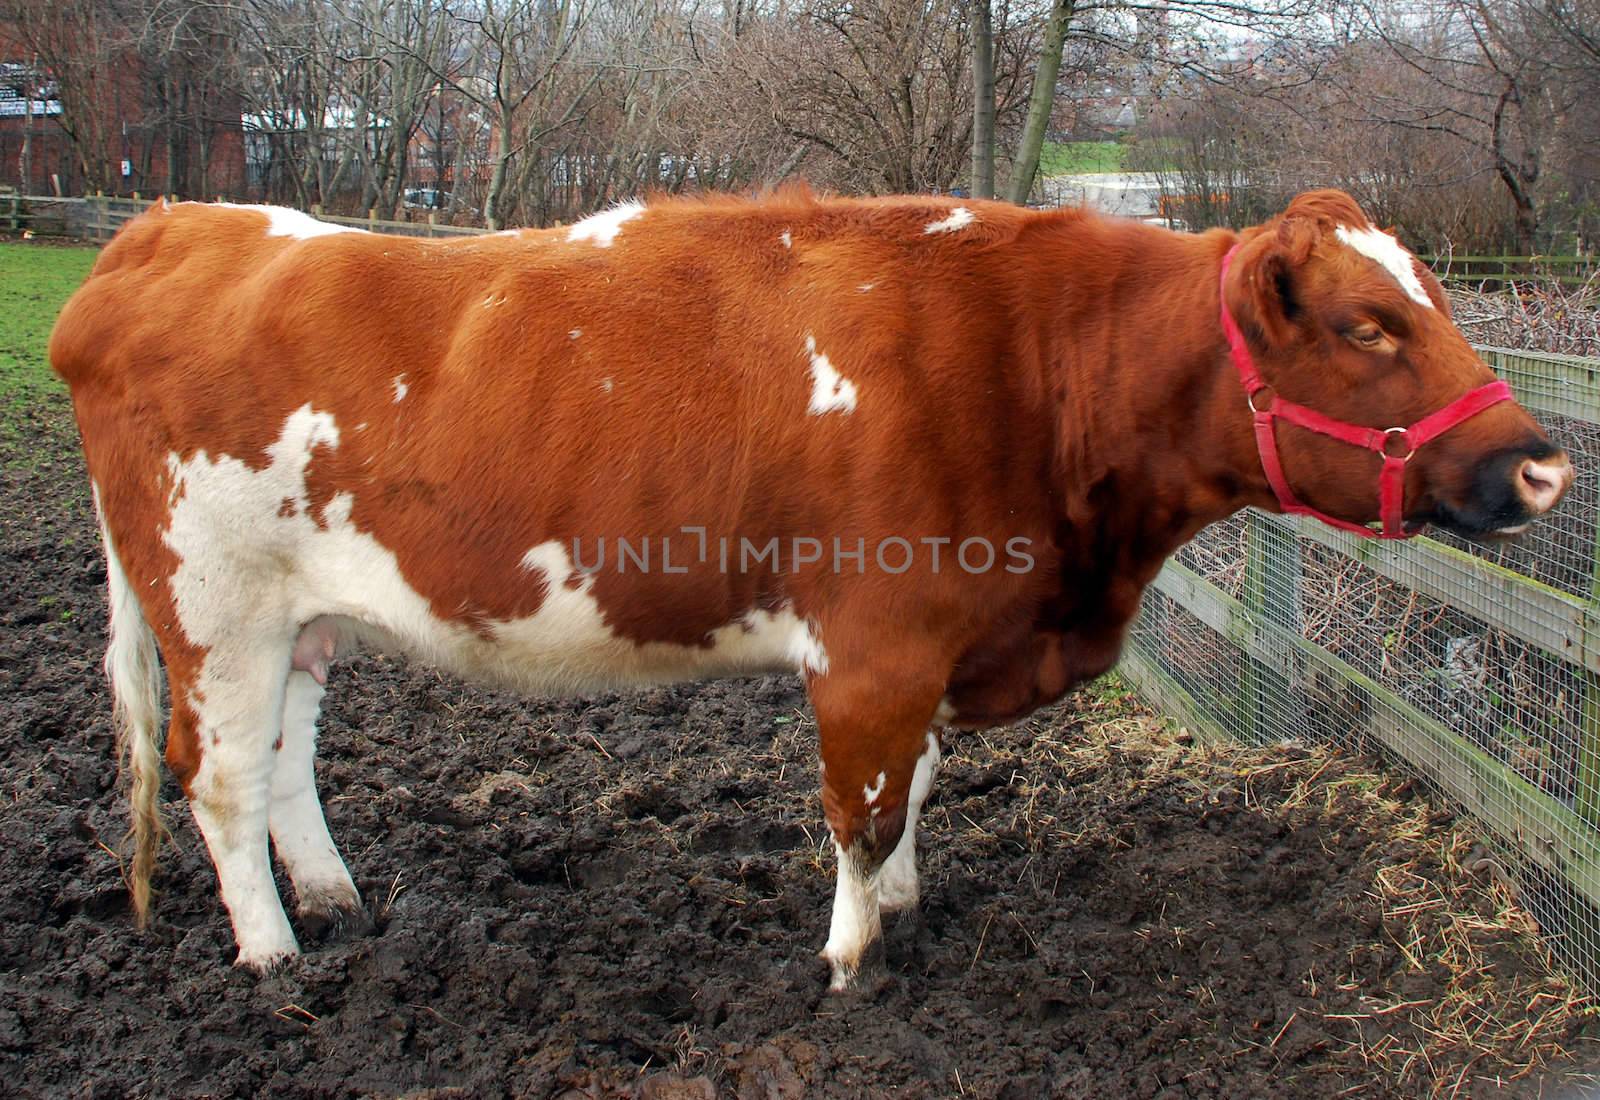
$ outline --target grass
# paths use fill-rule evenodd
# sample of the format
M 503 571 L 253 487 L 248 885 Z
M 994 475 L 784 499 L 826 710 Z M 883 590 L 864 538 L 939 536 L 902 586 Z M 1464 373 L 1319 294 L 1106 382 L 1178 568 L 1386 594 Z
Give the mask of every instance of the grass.
M 50 370 L 47 353 L 49 334 L 62 305 L 88 274 L 98 251 L 91 247 L 64 247 L 0 241 L 0 408 L 9 422 L 15 412 L 49 394 L 64 394 L 64 387 Z
M 1064 143 L 1045 142 L 1042 149 L 1039 172 L 1043 175 L 1056 175 L 1082 173 L 1108 173 L 1122 171 L 1124 146 L 1114 141 L 1080 141 Z

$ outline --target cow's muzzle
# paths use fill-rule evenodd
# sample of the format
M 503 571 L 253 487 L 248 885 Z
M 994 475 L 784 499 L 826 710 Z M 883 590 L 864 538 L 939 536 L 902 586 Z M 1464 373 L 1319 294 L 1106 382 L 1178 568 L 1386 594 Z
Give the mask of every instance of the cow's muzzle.
M 1573 483 L 1574 471 L 1567 454 L 1548 444 L 1533 448 L 1506 451 L 1478 465 L 1461 503 L 1440 502 L 1433 521 L 1462 535 L 1478 538 L 1503 538 L 1521 534 L 1533 520 L 1551 511 L 1560 501 Z

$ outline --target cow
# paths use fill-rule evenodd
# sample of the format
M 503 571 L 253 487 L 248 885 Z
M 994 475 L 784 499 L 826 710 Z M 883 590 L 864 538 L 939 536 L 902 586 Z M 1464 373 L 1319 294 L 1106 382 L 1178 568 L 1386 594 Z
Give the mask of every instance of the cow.
M 948 731 L 1013 722 L 1114 666 L 1143 592 L 1165 560 L 1202 528 L 1247 507 L 1315 515 L 1368 536 L 1407 537 L 1429 522 L 1472 536 L 1512 535 L 1556 504 L 1572 481 L 1572 465 L 1467 345 L 1435 277 L 1342 192 L 1307 192 L 1261 226 L 1187 234 L 1092 213 L 927 196 L 837 199 L 788 188 L 760 198 L 704 197 L 624 203 L 569 226 L 440 241 L 348 231 L 282 208 L 161 203 L 123 227 L 57 321 L 50 361 L 70 388 L 104 543 L 110 600 L 108 670 L 132 808 L 131 902 L 143 923 L 159 836 L 161 667 L 171 696 L 164 754 L 210 850 L 243 966 L 264 973 L 300 950 L 272 877 L 271 849 L 285 866 L 304 926 L 361 920 L 364 904 L 326 826 L 313 777 L 315 728 L 330 661 L 361 646 L 406 654 L 463 677 L 536 693 L 586 693 L 704 677 L 790 672 L 802 675 L 818 726 L 822 804 L 837 854 L 837 891 L 824 956 L 833 989 L 850 987 L 885 913 L 917 904 L 915 829 Z

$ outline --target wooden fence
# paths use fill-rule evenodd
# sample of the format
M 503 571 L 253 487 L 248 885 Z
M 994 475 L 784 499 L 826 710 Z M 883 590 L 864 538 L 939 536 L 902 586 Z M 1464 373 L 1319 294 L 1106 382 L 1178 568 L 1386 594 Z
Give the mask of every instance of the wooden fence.
M 1488 283 L 1495 288 L 1510 283 L 1559 284 L 1565 286 L 1580 286 L 1595 282 L 1600 272 L 1600 257 L 1589 255 L 1513 256 L 1462 255 L 1419 256 L 1443 282 L 1475 285 Z
M 1517 868 L 1558 953 L 1592 990 L 1600 993 L 1600 540 L 1594 489 L 1600 454 L 1600 360 L 1482 347 L 1479 354 L 1513 386 L 1518 398 L 1572 450 L 1580 480 L 1569 500 L 1514 554 L 1424 537 L 1402 543 L 1367 541 L 1310 520 L 1249 512 L 1204 555 L 1180 553 L 1160 573 L 1121 667 L 1147 698 L 1203 735 L 1261 741 L 1297 736 L 1380 753 L 1472 814 Z M 1340 634 L 1331 648 L 1307 637 L 1311 623 L 1346 598 L 1329 578 L 1364 577 L 1355 618 L 1395 609 L 1394 621 L 1374 624 L 1367 647 Z M 1396 635 L 1430 616 L 1442 627 L 1415 651 L 1437 661 L 1419 674 L 1396 675 L 1388 648 Z M 1459 722 L 1442 702 L 1465 690 L 1486 721 Z M 1512 703 L 1505 696 L 1526 691 L 1540 702 Z M 1462 666 L 1460 651 L 1474 646 L 1480 655 Z M 1217 539 L 1212 528 L 1192 546 Z
M 77 198 L 13 195 L 0 197 L 0 226 L 15 231 L 33 231 L 42 235 L 65 236 L 97 241 L 108 240 L 120 226 L 159 200 L 139 197 L 92 196 Z M 431 211 L 424 220 L 398 221 L 378 219 L 373 211 L 366 217 L 349 217 L 323 214 L 318 206 L 311 213 L 320 220 L 334 224 L 393 234 L 426 237 L 450 237 L 480 235 L 488 231 L 476 227 L 442 224 Z
M 47 234 L 77 236 L 94 240 L 108 239 L 122 223 L 152 204 L 135 193 L 133 197 L 95 196 L 84 198 L 62 198 L 0 194 L 0 225 L 17 232 L 31 228 Z M 1587 285 L 1600 274 L 1600 258 L 1593 256 L 1450 256 L 1420 256 L 1445 282 L 1500 285 L 1510 282 L 1555 283 L 1568 286 Z M 434 213 L 419 221 L 380 220 L 372 210 L 366 218 L 326 215 L 315 205 L 310 212 L 320 220 L 374 231 L 428 237 L 479 235 L 487 229 L 439 223 Z

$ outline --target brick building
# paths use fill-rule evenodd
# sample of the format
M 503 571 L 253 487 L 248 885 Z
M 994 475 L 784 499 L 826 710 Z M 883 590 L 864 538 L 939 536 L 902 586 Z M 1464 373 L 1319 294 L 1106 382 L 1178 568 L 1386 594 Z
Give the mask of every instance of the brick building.
M 102 188 L 109 193 L 174 193 L 186 196 L 245 195 L 244 148 L 237 97 L 188 78 L 182 70 L 170 67 L 158 77 L 149 73 L 134 49 L 84 45 L 84 55 L 74 55 L 71 48 L 57 53 L 52 64 L 38 60 L 17 35 L 0 26 L 0 185 L 20 186 L 26 193 L 74 195 Z M 86 53 L 91 47 L 101 50 L 98 59 Z

